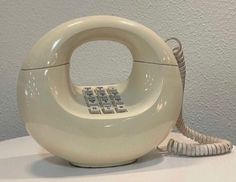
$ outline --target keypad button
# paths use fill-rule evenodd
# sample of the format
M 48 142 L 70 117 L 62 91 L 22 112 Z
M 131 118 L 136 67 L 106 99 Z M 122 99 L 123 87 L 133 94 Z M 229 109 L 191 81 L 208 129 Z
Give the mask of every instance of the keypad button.
M 108 96 L 104 95 L 106 96 L 97 96 L 98 100 L 101 101 L 105 101 L 109 100 Z
M 96 95 L 102 97 L 107 95 L 105 89 L 102 87 L 98 87 L 95 89 L 95 93 L 98 94 Z
M 116 112 L 118 113 L 127 112 L 127 110 L 124 105 L 117 105 L 115 108 Z
M 92 88 L 90 87 L 84 87 L 83 90 L 86 91 L 92 90 Z
M 101 96 L 106 96 L 106 92 L 104 91 L 99 91 L 96 93 L 97 95 L 103 97 Z
M 103 107 L 103 105 L 109 105 L 107 104 L 111 105 L 111 102 L 108 100 L 101 100 L 100 103 Z
M 114 98 L 114 100 L 119 101 L 121 101 L 121 97 L 119 95 L 115 95 Z
M 91 87 L 88 87 L 84 88 L 82 92 L 83 92 L 84 96 L 89 97 L 94 95 L 93 90 L 92 91 Z
M 112 100 L 112 104 L 115 106 L 119 105 L 123 105 L 125 104 L 121 101 Z
M 102 92 L 106 90 L 102 87 L 96 87 L 95 90 L 96 94 L 98 92 Z
M 98 106 L 90 106 L 89 108 L 89 112 L 92 114 L 101 114 L 100 107 Z
M 121 99 L 120 95 L 116 94 L 118 95 L 114 95 L 110 94 L 109 97 L 111 100 L 121 101 Z
M 107 89 L 107 92 L 112 95 L 116 95 L 119 94 L 117 90 L 118 89 L 116 89 L 112 87 L 111 87 Z
M 111 105 L 104 105 L 102 109 L 103 113 L 105 114 L 109 114 L 114 113 L 114 110 Z
M 90 87 L 85 87 L 85 89 L 84 87 L 82 91 L 84 92 L 88 91 L 92 91 L 92 88 Z
M 105 89 L 101 86 L 97 87 L 96 86 L 96 90 L 103 90 Z
M 109 96 L 101 96 L 103 97 L 98 97 L 99 102 L 101 106 L 105 105 L 109 105 L 107 104 L 111 105 L 111 103 L 108 97 Z
M 96 101 L 96 97 L 92 96 L 87 98 L 89 99 L 88 100 L 92 102 L 95 102 Z
M 112 101 L 114 99 L 114 95 L 109 95 L 109 97 Z
M 85 95 L 86 97 L 90 97 L 94 95 L 92 91 L 89 91 L 85 93 Z
M 96 97 L 92 96 L 90 97 L 86 97 L 86 102 L 88 106 L 93 106 L 98 105 L 98 103 Z

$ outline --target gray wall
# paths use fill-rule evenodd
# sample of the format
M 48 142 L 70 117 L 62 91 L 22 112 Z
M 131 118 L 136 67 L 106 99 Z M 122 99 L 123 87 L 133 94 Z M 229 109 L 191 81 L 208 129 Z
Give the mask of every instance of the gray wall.
M 175 36 L 181 40 L 184 46 L 185 56 L 187 63 L 187 79 L 184 106 L 184 115 L 189 124 L 195 129 L 207 133 L 221 137 L 225 137 L 232 140 L 236 143 L 236 60 L 236 2 L 232 0 L 223 1 L 219 0 L 210 1 L 200 0 L 163 0 L 159 1 L 153 0 L 128 0 L 98 0 L 94 1 L 70 0 L 26 0 L 22 1 L 18 0 L 0 0 L 0 90 L 0 140 L 27 135 L 17 110 L 16 99 L 16 83 L 19 70 L 22 63 L 31 47 L 44 33 L 59 24 L 71 19 L 89 15 L 107 14 L 125 17 L 139 22 L 151 28 L 164 38 Z M 119 81 L 128 77 L 132 64 L 129 52 L 122 46 L 118 44 L 107 42 L 100 42 L 98 43 L 90 43 L 79 48 L 73 56 L 72 61 L 72 78 L 75 82 L 84 84 L 91 83 L 110 83 Z

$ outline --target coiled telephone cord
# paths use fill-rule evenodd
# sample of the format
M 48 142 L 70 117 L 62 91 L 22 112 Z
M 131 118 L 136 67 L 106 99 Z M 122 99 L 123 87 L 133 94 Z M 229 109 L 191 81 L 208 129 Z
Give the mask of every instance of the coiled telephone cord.
M 184 120 L 182 114 L 182 108 L 178 119 L 176 123 L 176 126 L 179 131 L 185 136 L 197 142 L 198 142 L 198 144 L 194 143 L 193 144 L 180 142 L 173 139 L 170 139 L 167 145 L 167 149 L 169 153 L 175 154 L 178 155 L 195 157 L 202 156 L 209 156 L 223 154 L 230 152 L 232 150 L 233 146 L 231 142 L 227 140 L 214 137 L 205 135 L 201 133 L 195 131 L 187 126 L 184 122 Z M 177 61 L 180 72 L 183 85 L 183 89 L 184 91 L 185 84 L 186 68 L 184 58 L 183 51 L 181 43 L 177 38 L 172 37 L 168 39 L 167 38 L 166 42 L 172 41 L 173 40 L 177 42 L 178 46 L 174 47 L 172 50 L 175 57 Z

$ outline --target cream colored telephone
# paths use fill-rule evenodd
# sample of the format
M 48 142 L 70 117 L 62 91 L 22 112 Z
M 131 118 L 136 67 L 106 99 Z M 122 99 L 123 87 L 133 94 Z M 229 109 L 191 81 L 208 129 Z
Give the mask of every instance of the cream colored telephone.
M 233 145 L 229 141 L 206 136 L 198 133 L 185 126 L 182 117 L 182 105 L 185 74 L 185 66 L 181 44 L 172 51 L 166 43 L 156 34 L 145 26 L 129 20 L 112 16 L 92 16 L 73 20 L 58 26 L 46 34 L 34 45 L 20 71 L 18 83 L 18 101 L 19 109 L 27 129 L 36 141 L 52 153 L 69 161 L 75 166 L 99 167 L 119 165 L 130 163 L 152 150 L 165 139 L 172 128 L 176 125 L 180 132 L 201 144 L 186 144 L 171 139 L 167 146 L 169 153 L 191 156 L 201 156 L 223 154 L 231 151 Z M 124 82 L 111 85 L 87 86 L 75 85 L 71 82 L 69 74 L 71 55 L 76 48 L 87 41 L 110 40 L 122 43 L 130 50 L 133 58 L 133 66 L 130 77 Z M 173 38 L 166 41 L 178 40 Z

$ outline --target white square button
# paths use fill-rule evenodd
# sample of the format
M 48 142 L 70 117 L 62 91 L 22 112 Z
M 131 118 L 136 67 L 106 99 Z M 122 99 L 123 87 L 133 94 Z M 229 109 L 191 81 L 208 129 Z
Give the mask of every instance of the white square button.
M 100 107 L 98 106 L 90 106 L 89 109 L 90 114 L 101 114 Z
M 114 113 L 114 110 L 111 105 L 104 105 L 102 109 L 103 113 L 105 114 L 109 114 Z
M 115 109 L 117 113 L 127 112 L 127 110 L 123 104 L 121 105 L 118 104 L 118 106 L 117 104 Z

